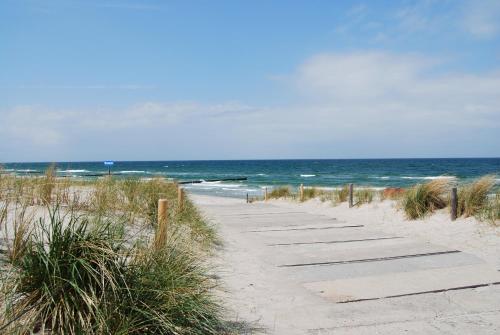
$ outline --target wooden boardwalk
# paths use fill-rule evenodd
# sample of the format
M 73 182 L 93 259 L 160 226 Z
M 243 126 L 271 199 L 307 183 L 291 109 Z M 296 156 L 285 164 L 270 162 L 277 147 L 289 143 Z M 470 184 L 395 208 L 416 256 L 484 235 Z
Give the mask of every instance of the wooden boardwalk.
M 500 333 L 500 272 L 488 265 L 476 256 L 457 250 L 419 240 L 410 236 L 395 236 L 358 223 L 294 210 L 289 210 L 267 203 L 246 204 L 240 200 L 229 199 L 213 202 L 203 197 L 193 197 L 197 204 L 218 226 L 224 245 L 220 259 L 220 266 L 223 283 L 228 292 L 224 295 L 233 313 L 232 318 L 251 322 L 263 328 L 263 333 L 276 334 L 379 334 L 496 334 Z

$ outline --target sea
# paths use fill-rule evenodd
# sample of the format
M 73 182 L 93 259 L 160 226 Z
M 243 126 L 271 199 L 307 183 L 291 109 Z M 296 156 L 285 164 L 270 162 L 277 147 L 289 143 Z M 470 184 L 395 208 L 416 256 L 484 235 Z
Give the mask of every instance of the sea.
M 500 158 L 434 158 L 430 159 L 301 159 L 279 160 L 207 160 L 185 161 L 116 161 L 110 167 L 101 162 L 66 162 L 0 163 L 2 167 L 0 173 L 4 174 L 9 173 L 26 176 L 41 175 L 51 164 L 55 164 L 58 177 L 97 178 L 110 172 L 114 178 L 130 177 L 144 179 L 159 177 L 187 183 L 183 187 L 192 193 L 241 198 L 262 195 L 264 189 L 284 185 L 296 188 L 302 183 L 305 187 L 319 187 L 327 189 L 338 188 L 351 182 L 358 187 L 368 187 L 380 189 L 388 187 L 405 187 L 440 178 L 446 178 L 457 184 L 465 183 L 487 174 L 495 175 L 497 187 L 500 183 Z

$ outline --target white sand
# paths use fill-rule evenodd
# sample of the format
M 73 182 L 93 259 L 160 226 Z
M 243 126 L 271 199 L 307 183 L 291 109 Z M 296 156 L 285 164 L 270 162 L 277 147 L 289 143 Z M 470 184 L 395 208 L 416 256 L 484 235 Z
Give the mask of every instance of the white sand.
M 481 222 L 473 217 L 465 218 L 459 218 L 455 221 L 451 221 L 448 209 L 440 210 L 421 220 L 407 220 L 402 210 L 398 210 L 396 202 L 391 200 L 377 201 L 357 207 L 349 208 L 346 202 L 334 207 L 328 202 L 324 202 L 314 199 L 303 203 L 299 203 L 283 200 L 271 200 L 269 203 L 285 208 L 302 210 L 311 213 L 322 214 L 380 229 L 386 232 L 398 235 L 408 235 L 417 237 L 436 244 L 448 246 L 453 249 L 458 249 L 478 256 L 496 268 L 500 270 L 500 225 L 496 226 L 488 222 Z
M 435 213 L 424 220 L 407 221 L 392 201 L 377 202 L 350 209 L 345 203 L 335 207 L 317 200 L 299 203 L 282 200 L 247 204 L 241 199 L 191 195 L 192 199 L 217 226 L 224 244 L 218 255 L 218 273 L 226 290 L 222 295 L 229 310 L 227 315 L 233 320 L 250 322 L 270 334 L 498 334 L 500 330 L 500 286 L 496 285 L 447 291 L 449 288 L 500 281 L 500 228 L 468 218 L 451 222 L 446 210 Z M 441 250 L 458 250 L 463 251 L 447 255 L 409 258 L 393 261 L 359 263 L 336 266 L 310 266 L 285 269 L 279 265 L 346 259 L 350 260 L 406 254 L 417 254 Z M 386 235 L 405 237 L 400 239 L 331 244 L 312 244 L 301 246 L 270 247 L 270 243 L 328 240 Z M 399 294 L 406 296 L 342 304 L 336 302 L 357 298 L 386 297 Z M 328 225 L 363 225 L 359 228 L 321 230 Z M 431 291 L 436 289 L 446 289 L 437 293 L 411 295 L 415 292 Z M 297 227 L 316 227 L 315 230 L 285 231 Z

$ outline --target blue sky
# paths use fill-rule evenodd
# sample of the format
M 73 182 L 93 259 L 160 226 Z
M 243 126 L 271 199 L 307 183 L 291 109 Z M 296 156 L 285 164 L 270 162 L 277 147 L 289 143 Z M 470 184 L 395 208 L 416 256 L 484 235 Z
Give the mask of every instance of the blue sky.
M 76 0 L 58 1 L 0 0 L 0 161 L 122 160 L 291 158 L 442 157 L 500 156 L 500 1 L 232 1 Z

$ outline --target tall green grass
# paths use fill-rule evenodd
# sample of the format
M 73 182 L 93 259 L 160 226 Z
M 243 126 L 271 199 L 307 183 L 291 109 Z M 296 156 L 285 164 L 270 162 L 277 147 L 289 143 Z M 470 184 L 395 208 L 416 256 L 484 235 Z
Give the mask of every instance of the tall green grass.
M 436 209 L 444 208 L 447 204 L 446 197 L 449 190 L 449 181 L 439 179 L 423 184 L 418 184 L 407 190 L 404 195 L 401 201 L 402 206 L 407 218 L 413 220 L 422 218 Z
M 22 177 L 0 174 L 0 227 L 5 232 L 9 229 L 7 243 L 8 251 L 0 272 L 0 333 L 24 334 L 32 332 L 62 334 L 225 334 L 231 331 L 221 317 L 222 309 L 213 293 L 215 283 L 207 266 L 206 259 L 213 245 L 218 241 L 214 228 L 207 223 L 192 202 L 186 196 L 182 211 L 178 210 L 177 185 L 158 179 L 143 181 L 132 179 L 119 180 L 108 177 L 90 181 L 81 181 L 57 178 L 52 170 L 41 177 Z M 168 224 L 166 242 L 153 248 L 154 233 L 157 223 L 157 205 L 160 198 L 168 199 Z M 50 216 L 35 220 L 33 213 L 45 213 L 48 209 Z
M 458 196 L 458 200 L 457 215 L 460 216 L 462 215 L 466 217 L 477 215 L 480 211 L 488 205 L 488 195 L 492 190 L 495 184 L 495 178 L 492 176 L 485 176 L 470 184 L 464 186 L 459 189 Z
M 303 201 L 306 201 L 314 198 L 320 195 L 322 191 L 315 187 L 304 187 L 303 192 Z
M 4 295 L 3 308 L 3 319 L 0 323 L 0 329 L 9 333 L 49 332 L 60 334 L 220 334 L 228 331 L 220 315 L 221 309 L 211 292 L 211 288 L 214 284 L 196 253 L 181 247 L 185 243 L 178 243 L 174 235 L 162 249 L 155 249 L 148 246 L 137 246 L 127 249 L 112 228 L 113 222 L 91 221 L 87 218 L 72 216 L 66 220 L 54 210 L 48 222 L 39 220 L 37 232 L 28 237 L 22 255 L 12 265 L 10 276 L 1 284 Z
M 480 220 L 489 222 L 496 226 L 500 225 L 500 193 L 496 193 L 488 202 L 474 215 Z
M 343 187 L 337 190 L 336 189 L 335 196 L 336 202 L 343 203 L 341 202 L 346 202 L 348 199 L 349 193 L 349 189 L 348 185 L 344 185 Z
M 360 206 L 362 204 L 371 203 L 373 200 L 375 195 L 375 191 L 373 189 L 365 188 L 363 189 L 359 189 L 354 191 L 354 197 L 356 206 Z
M 277 187 L 273 188 L 269 193 L 268 191 L 268 198 L 271 199 L 289 198 L 294 196 L 294 194 L 290 188 L 291 187 L 285 186 L 279 186 L 281 187 Z

